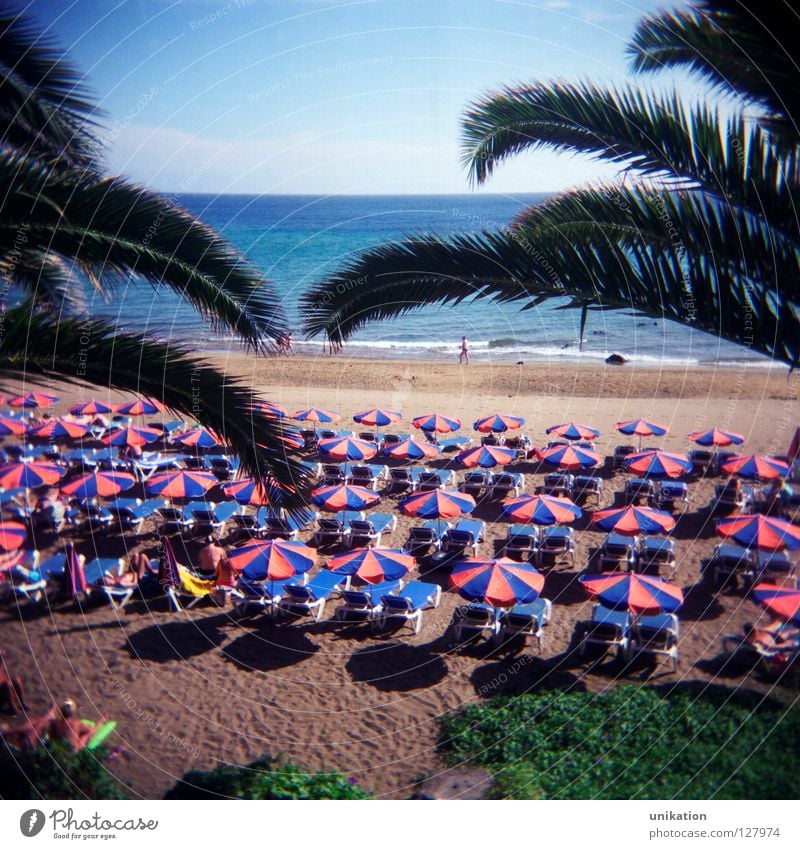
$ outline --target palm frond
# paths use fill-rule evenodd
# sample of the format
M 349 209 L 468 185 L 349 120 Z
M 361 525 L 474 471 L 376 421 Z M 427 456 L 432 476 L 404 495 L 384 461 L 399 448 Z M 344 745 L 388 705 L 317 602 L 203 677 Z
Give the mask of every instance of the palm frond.
M 637 26 L 628 49 L 635 71 L 659 71 L 667 67 L 682 67 L 694 72 L 719 90 L 736 95 L 750 104 L 757 104 L 765 114 L 763 122 L 796 145 L 800 139 L 796 122 L 800 109 L 800 75 L 796 57 L 796 46 L 800 40 L 800 18 L 792 4 L 783 2 L 744 2 L 740 0 L 698 0 L 692 8 L 659 13 L 643 19 Z
M 310 481 L 308 473 L 302 464 L 287 454 L 284 424 L 253 412 L 253 393 L 247 385 L 221 372 L 207 362 L 178 347 L 166 345 L 143 334 L 126 334 L 103 322 L 87 318 L 69 318 L 58 323 L 51 314 L 36 311 L 30 302 L 5 312 L 0 337 L 0 376 L 52 385 L 54 381 L 134 392 L 157 398 L 178 414 L 193 419 L 221 434 L 240 456 L 243 469 L 263 482 L 274 503 L 295 508 L 305 503 Z

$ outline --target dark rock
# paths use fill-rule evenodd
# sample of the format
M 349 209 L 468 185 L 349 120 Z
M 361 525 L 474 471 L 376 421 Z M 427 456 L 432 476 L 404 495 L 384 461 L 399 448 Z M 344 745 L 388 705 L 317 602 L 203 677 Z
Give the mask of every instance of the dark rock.
M 622 365 L 628 362 L 628 360 L 620 354 L 616 353 L 613 353 L 606 358 L 605 363 L 608 364 Z
M 485 769 L 472 769 L 470 770 L 452 770 L 433 776 L 422 783 L 412 798 L 416 799 L 439 800 L 474 800 L 484 798 L 493 783 L 492 775 Z

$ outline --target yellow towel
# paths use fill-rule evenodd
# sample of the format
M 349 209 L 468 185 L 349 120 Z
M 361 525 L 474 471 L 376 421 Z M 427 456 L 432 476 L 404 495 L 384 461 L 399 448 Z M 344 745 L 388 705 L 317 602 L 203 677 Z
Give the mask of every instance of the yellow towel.
M 181 589 L 193 596 L 198 597 L 206 595 L 213 591 L 216 585 L 214 580 L 207 580 L 199 578 L 186 570 L 179 567 L 181 579 Z

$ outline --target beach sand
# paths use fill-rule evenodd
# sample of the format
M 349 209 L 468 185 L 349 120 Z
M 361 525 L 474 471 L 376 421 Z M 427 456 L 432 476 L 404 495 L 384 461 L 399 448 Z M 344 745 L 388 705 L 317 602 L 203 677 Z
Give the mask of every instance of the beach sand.
M 533 644 L 516 654 L 491 655 L 485 647 L 453 648 L 447 627 L 459 598 L 448 591 L 439 609 L 426 614 L 422 632 L 376 635 L 366 626 L 274 622 L 263 616 L 235 622 L 229 610 L 203 605 L 182 614 L 170 612 L 161 600 L 147 606 L 134 600 L 119 614 L 102 605 L 82 610 L 70 605 L 43 614 L 7 607 L 0 609 L 0 643 L 7 649 L 9 665 L 24 677 L 36 711 L 69 695 L 78 701 L 83 716 L 108 715 L 119 723 L 114 743 L 124 746 L 128 754 L 112 766 L 134 797 L 159 798 L 186 771 L 282 753 L 310 770 L 338 770 L 381 797 L 408 798 L 418 777 L 445 769 L 436 749 L 438 716 L 501 692 L 516 693 L 545 688 L 604 690 L 618 682 L 715 684 L 787 695 L 781 686 L 720 664 L 720 639 L 763 614 L 743 593 L 729 590 L 714 596 L 699 582 L 700 564 L 718 540 L 707 508 L 716 480 L 699 479 L 691 484 L 692 504 L 675 529 L 679 564 L 675 579 L 684 589 L 680 669 L 674 675 L 665 664 L 652 674 L 640 664 L 623 674 L 611 658 L 589 670 L 567 652 L 576 622 L 589 616 L 591 606 L 577 581 L 604 535 L 589 528 L 588 514 L 576 523 L 578 549 L 575 567 L 561 565 L 547 572 L 544 595 L 553 601 L 554 612 L 541 653 Z M 473 419 L 497 409 L 527 418 L 526 432 L 537 445 L 546 441 L 545 427 L 572 419 L 602 429 L 599 449 L 606 455 L 628 440 L 612 429 L 616 420 L 644 416 L 670 425 L 668 437 L 644 442 L 687 451 L 686 433 L 715 425 L 743 432 L 747 453 L 785 453 L 800 416 L 800 380 L 779 370 L 666 371 L 607 366 L 491 365 L 352 360 L 343 357 L 253 359 L 234 354 L 216 359 L 229 373 L 253 382 L 267 398 L 296 410 L 312 404 L 341 411 L 346 427 L 353 412 L 377 405 L 403 410 L 408 418 L 435 410 L 460 417 L 469 436 Z M 99 553 L 121 555 L 136 546 L 153 551 L 157 540 L 151 535 L 95 541 Z M 507 525 L 494 522 L 498 509 L 481 505 L 474 515 L 491 523 L 480 553 L 489 555 Z M 604 507 L 623 486 L 624 475 L 605 468 Z M 412 520 L 403 517 L 385 544 L 402 545 Z M 528 493 L 542 481 L 535 464 L 522 463 Z M 75 397 L 95 394 L 57 386 L 63 411 Z M 79 548 L 92 557 L 93 540 L 83 540 Z M 445 582 L 447 576 L 431 572 L 424 578 Z

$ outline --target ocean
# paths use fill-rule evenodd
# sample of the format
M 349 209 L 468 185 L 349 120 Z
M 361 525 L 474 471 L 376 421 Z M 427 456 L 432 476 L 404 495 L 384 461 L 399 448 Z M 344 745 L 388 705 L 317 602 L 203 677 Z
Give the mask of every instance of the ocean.
M 320 354 L 323 340 L 304 340 L 296 304 L 298 295 L 365 249 L 418 233 L 446 234 L 504 227 L 522 208 L 545 199 L 546 195 L 352 196 L 182 195 L 175 199 L 223 235 L 274 283 L 289 320 L 297 353 Z M 494 305 L 484 301 L 444 307 L 427 307 L 394 320 L 376 323 L 359 331 L 345 346 L 344 355 L 358 357 L 437 360 L 457 360 L 462 335 L 468 338 L 471 359 L 476 362 L 601 362 L 614 351 L 639 364 L 668 367 L 703 365 L 769 367 L 769 359 L 707 334 L 664 320 L 648 318 L 623 310 L 590 312 L 582 351 L 578 351 L 579 310 L 559 310 L 555 301 L 521 313 L 519 305 Z M 144 282 L 116 291 L 107 302 L 93 296 L 92 311 L 129 329 L 146 328 L 160 337 L 195 345 L 199 337 L 210 352 L 239 347 L 231 336 L 210 334 L 197 314 L 176 295 L 155 290 Z

